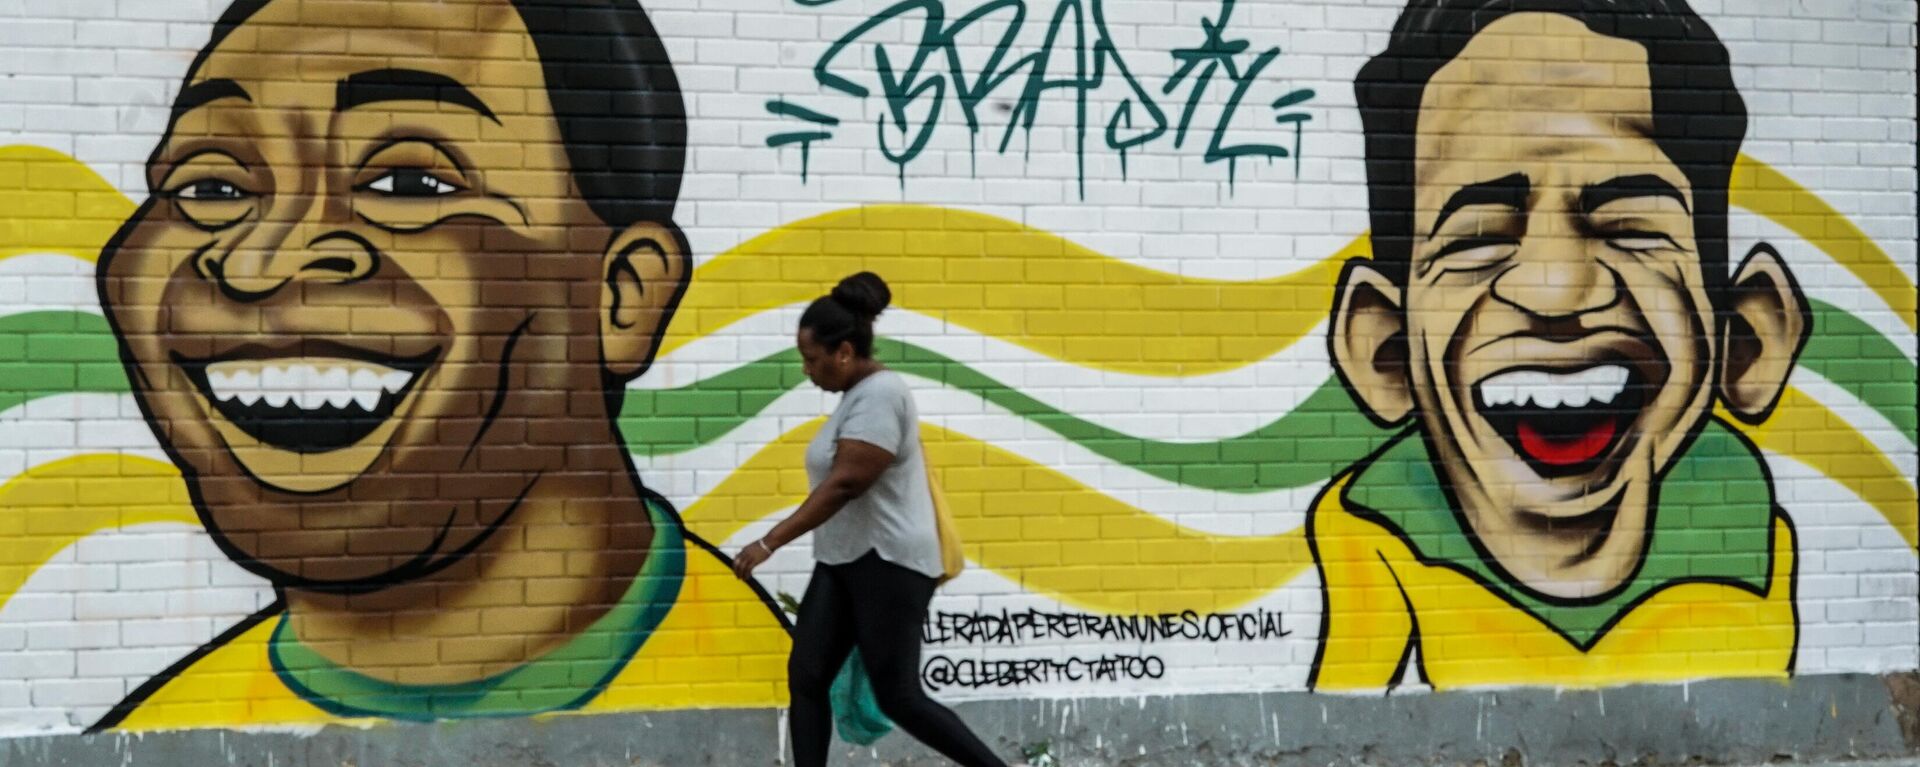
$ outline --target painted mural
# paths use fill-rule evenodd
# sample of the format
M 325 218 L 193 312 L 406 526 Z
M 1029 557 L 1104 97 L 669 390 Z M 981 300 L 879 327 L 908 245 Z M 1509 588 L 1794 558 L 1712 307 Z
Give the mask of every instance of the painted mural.
M 1352 38 L 1351 65 L 1300 66 L 1316 49 L 1274 4 L 1229 0 L 1176 11 L 1091 2 L 768 0 L 732 22 L 789 45 L 730 50 L 700 15 L 617 0 L 236 1 L 182 55 L 135 161 L 110 164 L 77 143 L 0 130 L 0 642 L 0 732 L 303 725 L 785 704 L 786 595 L 804 593 L 806 553 L 781 551 L 753 582 L 734 578 L 728 557 L 806 496 L 801 454 L 830 404 L 807 386 L 791 342 L 796 309 L 853 271 L 882 273 L 896 292 L 875 356 L 915 381 L 926 443 L 974 567 L 935 598 L 923 682 L 943 697 L 1619 684 L 1916 667 L 1916 288 L 1910 168 L 1895 203 L 1817 192 L 1832 174 L 1792 167 L 1738 62 L 1744 49 L 1681 0 L 1573 3 L 1419 0 Z
M 1726 192 L 1746 123 L 1725 54 L 1673 61 L 1656 36 L 1713 42 L 1712 33 L 1681 7 L 1636 23 L 1536 12 L 1410 15 L 1386 51 L 1363 68 L 1356 87 L 1366 127 L 1374 253 L 1344 271 L 1328 342 L 1342 380 L 1377 423 L 1410 427 L 1332 482 L 1308 522 L 1327 601 L 1314 683 L 1327 687 L 1385 685 L 1418 653 L 1417 674 L 1438 687 L 1525 681 L 1781 674 L 1792 670 L 1797 629 L 1792 596 L 1795 549 L 1792 522 L 1775 506 L 1764 460 L 1729 422 L 1763 423 L 1778 403 L 1810 327 L 1807 302 L 1777 251 L 1757 243 L 1727 278 Z M 1528 50 L 1540 39 L 1580 41 L 1578 48 Z M 1534 663 L 1505 664 L 1516 652 Z
M 153 194 L 105 245 L 97 269 L 102 310 L 116 337 L 133 395 L 182 477 L 199 519 L 235 562 L 275 584 L 278 601 L 134 692 L 94 727 L 151 728 L 210 720 L 261 724 L 364 717 L 420 719 L 527 714 L 657 699 L 662 687 L 637 678 L 674 655 L 674 635 L 702 631 L 703 611 L 765 601 L 758 621 L 738 620 L 726 631 L 777 654 L 782 625 L 762 593 L 724 577 L 712 545 L 683 530 L 672 505 L 643 487 L 620 449 L 618 390 L 648 366 L 691 270 L 684 238 L 672 222 L 685 126 L 678 86 L 648 21 L 639 7 L 576 3 L 575 13 L 542 15 L 503 2 L 457 14 L 435 4 L 395 4 L 386 46 L 414 57 L 345 57 L 306 88 L 276 82 L 349 36 L 342 5 L 244 1 L 227 10 L 175 100 L 170 128 L 147 165 Z M 684 704 L 774 703 L 771 687 L 696 676 L 668 693 Z M 611 51 L 604 61 L 578 62 L 563 51 L 585 37 Z M 542 68 L 501 65 L 529 43 L 543 53 Z M 546 87 L 551 97 L 520 102 L 520 92 Z M 594 143 L 595 130 L 623 143 Z

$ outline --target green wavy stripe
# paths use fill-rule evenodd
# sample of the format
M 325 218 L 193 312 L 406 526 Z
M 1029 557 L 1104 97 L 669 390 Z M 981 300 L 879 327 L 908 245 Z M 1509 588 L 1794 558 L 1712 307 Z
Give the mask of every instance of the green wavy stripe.
M 1813 311 L 1813 329 L 1798 364 L 1841 387 L 1884 417 L 1911 442 L 1920 434 L 1920 412 L 1916 412 L 1916 391 L 1917 369 L 1894 344 L 1863 320 L 1825 302 L 1810 301 Z
M 936 352 L 890 339 L 878 339 L 875 352 L 895 370 L 966 391 L 1036 423 L 1101 456 L 1171 482 L 1215 491 L 1249 493 L 1320 483 L 1371 450 L 1389 435 L 1370 424 L 1335 380 L 1327 380 L 1290 413 L 1248 434 L 1216 442 L 1176 443 L 1136 437 L 1072 416 Z M 631 452 L 652 456 L 683 452 L 718 439 L 759 413 L 778 397 L 805 381 L 794 352 L 786 350 L 684 388 L 629 392 L 620 422 Z
M 888 339 L 879 339 L 875 350 L 894 369 L 964 390 L 1041 425 L 1106 458 L 1174 483 L 1224 492 L 1251 493 L 1316 484 L 1367 453 L 1385 437 L 1361 412 L 1335 380 L 1328 379 L 1293 411 L 1251 433 L 1215 442 L 1187 443 L 1165 442 L 1131 436 L 1065 413 L 931 350 Z M 625 434 L 646 435 L 646 442 L 630 437 L 629 449 L 638 454 L 661 455 L 683 452 L 714 441 L 758 414 L 778 397 L 804 382 L 794 351 L 778 353 L 701 382 L 677 389 L 629 392 L 621 421 Z M 1829 304 L 1814 302 L 1814 330 L 1800 364 L 1838 385 L 1889 420 L 1911 442 L 1916 435 L 1915 365 L 1867 323 Z
M 1101 456 L 1174 483 L 1224 492 L 1248 493 L 1313 485 L 1372 449 L 1385 437 L 1363 416 L 1335 380 L 1327 380 L 1290 413 L 1250 433 L 1215 442 L 1164 442 L 1129 435 L 1063 412 L 950 358 L 911 344 L 881 338 L 876 350 L 894 369 L 968 392 L 1044 427 Z M 649 457 L 682 453 L 717 440 L 763 412 L 778 397 L 805 383 L 795 353 L 783 351 L 696 383 L 675 389 L 628 391 L 620 421 L 632 451 Z M 0 317 L 0 412 L 40 397 L 83 392 L 118 393 L 128 390 L 110 330 L 100 315 L 73 311 L 43 311 Z M 1913 439 L 1920 422 L 1913 385 L 1917 367 L 1868 324 L 1829 304 L 1814 302 L 1814 332 L 1800 363 L 1855 396 Z
M 105 319 L 97 314 L 64 310 L 31 312 L 0 318 L 0 413 L 36 398 L 83 392 L 120 393 L 129 390 L 114 338 Z

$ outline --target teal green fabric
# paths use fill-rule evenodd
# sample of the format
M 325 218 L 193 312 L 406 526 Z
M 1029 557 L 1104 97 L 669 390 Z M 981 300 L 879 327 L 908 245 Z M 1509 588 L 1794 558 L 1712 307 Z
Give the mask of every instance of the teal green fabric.
M 1656 589 L 1684 582 L 1733 582 L 1764 595 L 1772 568 L 1773 495 L 1760 454 L 1728 426 L 1715 418 L 1709 420 L 1693 444 L 1660 481 L 1645 562 L 1629 583 L 1599 603 L 1575 604 L 1546 598 L 1496 573 L 1474 547 L 1460 515 L 1452 509 L 1418 430 L 1401 434 L 1353 480 L 1345 499 L 1349 508 L 1370 513 L 1396 530 L 1422 560 L 1459 567 L 1578 643 L 1588 644 L 1621 614 Z
M 621 601 L 576 638 L 530 663 L 485 679 L 450 685 L 403 685 L 376 679 L 336 665 L 297 641 L 283 613 L 268 645 L 273 669 L 290 689 L 317 707 L 341 717 L 378 717 L 416 721 L 453 718 L 521 716 L 576 708 L 592 700 L 620 672 L 671 610 L 682 586 L 686 563 L 685 540 L 675 516 L 650 501 L 648 505 L 655 529 L 647 559 Z
M 830 700 L 835 716 L 837 731 L 843 740 L 860 745 L 871 745 L 893 729 L 893 724 L 879 708 L 878 701 L 857 649 L 852 652 L 833 682 L 830 691 Z

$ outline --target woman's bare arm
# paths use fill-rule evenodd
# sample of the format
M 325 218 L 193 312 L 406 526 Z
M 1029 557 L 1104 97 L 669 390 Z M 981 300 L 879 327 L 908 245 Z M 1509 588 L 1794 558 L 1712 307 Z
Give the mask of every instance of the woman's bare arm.
M 896 455 L 880 447 L 860 440 L 843 439 L 836 442 L 836 454 L 828 477 L 812 491 L 799 508 L 758 542 L 748 545 L 735 560 L 735 572 L 743 578 L 777 549 L 823 524 L 852 500 L 864 494 L 893 462 Z

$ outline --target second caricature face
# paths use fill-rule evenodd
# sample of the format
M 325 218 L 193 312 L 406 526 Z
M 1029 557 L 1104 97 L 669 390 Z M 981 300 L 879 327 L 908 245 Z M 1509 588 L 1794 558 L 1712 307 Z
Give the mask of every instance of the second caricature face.
M 1783 264 L 1768 254 L 1742 264 L 1731 323 L 1717 322 L 1695 230 L 1696 201 L 1688 178 L 1654 139 L 1652 90 L 1646 50 L 1635 42 L 1596 34 L 1571 17 L 1525 12 L 1504 17 L 1481 30 L 1425 87 L 1415 143 L 1414 242 L 1403 285 L 1362 263 L 1349 269 L 1336 319 L 1335 353 L 1350 384 L 1372 412 L 1391 422 L 1417 413 L 1457 501 L 1482 539 L 1559 530 L 1573 534 L 1646 521 L 1658 475 L 1676 458 L 1721 391 L 1737 414 L 1764 414 L 1781 391 L 1805 326 L 1796 323 L 1799 299 Z M 1534 585 L 1550 584 L 1564 561 L 1502 562 Z M 1566 595 L 1589 595 L 1610 582 L 1542 587 Z M 1488 544 L 1495 552 L 1526 549 Z
M 616 448 L 603 393 L 609 380 L 625 380 L 644 368 L 687 274 L 682 244 L 668 221 L 610 227 L 599 219 L 572 179 L 563 133 L 548 101 L 528 30 L 508 1 L 382 4 L 377 19 L 364 18 L 364 3 L 281 0 L 267 4 L 204 56 L 176 103 L 176 118 L 148 164 L 150 196 L 102 257 L 99 285 L 144 407 L 195 488 L 204 520 L 246 565 L 286 583 L 363 583 L 434 568 L 488 533 L 540 475 L 565 471 L 581 449 Z M 579 445 L 590 434 L 608 445 Z
M 1707 381 L 1713 316 L 1694 231 L 1690 182 L 1654 140 L 1647 53 L 1633 42 L 1597 35 L 1568 17 L 1521 14 L 1494 23 L 1433 77 L 1423 96 L 1416 148 L 1415 231 L 1422 235 L 1412 254 L 1406 292 L 1415 390 L 1445 456 L 1462 462 L 1475 480 L 1466 492 L 1485 493 L 1490 504 L 1554 518 L 1579 517 L 1651 485 L 1652 473 L 1671 459 L 1712 397 Z M 1579 40 L 1564 58 L 1534 40 Z M 1589 46 L 1603 55 L 1582 58 Z

